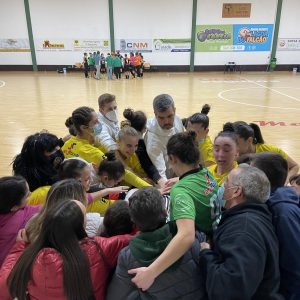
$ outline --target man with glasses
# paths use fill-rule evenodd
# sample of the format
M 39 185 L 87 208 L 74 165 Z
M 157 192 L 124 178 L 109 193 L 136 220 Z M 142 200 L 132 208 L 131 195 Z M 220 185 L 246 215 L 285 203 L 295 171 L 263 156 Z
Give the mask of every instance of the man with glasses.
M 231 171 L 223 187 L 220 187 L 219 196 L 224 192 L 222 199 L 225 207 L 225 211 L 222 216 L 220 223 L 214 234 L 211 248 L 206 242 L 201 244 L 202 248 L 200 254 L 200 266 L 206 278 L 206 287 L 209 299 L 254 299 L 275 300 L 284 298 L 278 292 L 280 280 L 279 263 L 278 244 L 272 224 L 272 218 L 267 206 L 265 203 L 268 199 L 270 194 L 270 184 L 265 174 L 257 168 L 242 164 L 239 167 Z

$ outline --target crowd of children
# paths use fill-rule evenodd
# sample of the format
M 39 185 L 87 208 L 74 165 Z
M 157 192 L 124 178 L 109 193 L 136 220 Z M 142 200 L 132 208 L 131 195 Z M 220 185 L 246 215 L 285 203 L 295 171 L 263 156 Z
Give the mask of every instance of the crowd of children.
M 114 74 L 116 79 L 121 79 L 123 73 L 126 79 L 130 79 L 130 74 L 132 79 L 137 78 L 143 78 L 143 70 L 144 60 L 142 53 L 136 52 L 137 53 L 130 52 L 130 54 L 125 54 L 122 56 L 119 51 L 107 53 L 106 58 L 104 54 L 99 51 L 91 53 L 84 53 L 83 62 L 83 67 L 85 78 L 93 78 L 100 81 L 101 75 L 103 79 L 106 73 L 107 75 L 107 79 L 112 80 Z
M 266 144 L 258 126 L 240 121 L 226 123 L 213 140 L 209 135 L 209 114 L 211 107 L 206 103 L 201 110 L 182 120 L 175 113 L 175 105 L 171 95 L 160 94 L 153 100 L 154 118 L 148 119 L 143 111 L 126 108 L 123 113 L 125 120 L 119 123 L 115 95 L 103 94 L 98 99 L 98 113 L 92 108 L 84 106 L 75 109 L 65 123 L 70 133 L 62 139 L 48 132 L 35 133 L 26 138 L 20 153 L 12 160 L 13 176 L 0 177 L 0 299 L 58 299 L 78 300 L 89 299 L 242 299 L 291 300 L 300 299 L 300 201 L 300 183 L 297 163 L 278 147 Z M 98 65 L 91 75 L 98 79 L 105 66 L 110 79 L 113 67 L 116 78 L 121 78 L 120 69 L 129 74 L 142 76 L 142 70 L 125 65 L 127 58 L 121 59 L 118 53 L 105 57 L 96 52 L 97 58 L 85 57 L 86 77 L 94 61 Z

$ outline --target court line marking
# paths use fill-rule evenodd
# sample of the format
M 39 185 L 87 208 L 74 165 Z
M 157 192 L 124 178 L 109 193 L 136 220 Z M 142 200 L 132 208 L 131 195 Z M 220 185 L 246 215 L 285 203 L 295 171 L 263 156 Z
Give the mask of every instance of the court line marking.
M 265 108 L 279 109 L 290 110 L 300 110 L 300 108 L 296 108 L 278 107 L 269 106 L 254 104 L 246 103 L 229 99 L 223 96 L 223 92 L 224 93 L 232 91 L 244 90 L 251 89 L 261 89 L 265 87 L 245 87 L 243 88 L 236 88 L 232 89 L 224 90 L 218 93 L 218 97 L 229 102 L 240 104 L 248 106 L 260 107 Z M 291 88 L 289 87 L 277 87 L 280 88 Z M 293 88 L 296 89 L 300 89 L 300 88 Z
M 6 84 L 4 81 L 0 80 L 0 88 L 5 86 Z M 1 83 L 2 83 L 2 84 L 1 85 Z
M 297 98 L 281 92 L 276 90 L 273 88 L 268 87 L 251 80 L 246 79 L 248 78 L 240 77 L 242 79 L 247 81 L 247 82 L 255 84 L 259 86 L 267 89 L 274 92 L 279 94 L 281 95 L 297 101 L 300 102 L 300 99 Z

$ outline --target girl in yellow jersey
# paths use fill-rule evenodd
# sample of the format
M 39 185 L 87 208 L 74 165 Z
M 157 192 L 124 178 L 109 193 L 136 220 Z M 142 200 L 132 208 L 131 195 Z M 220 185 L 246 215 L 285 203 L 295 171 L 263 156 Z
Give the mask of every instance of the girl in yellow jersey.
M 146 149 L 146 146 L 144 141 L 143 136 L 146 131 L 147 118 L 144 112 L 140 111 L 135 111 L 129 108 L 126 108 L 123 113 L 123 115 L 127 120 L 122 122 L 121 127 L 129 126 L 135 129 L 137 132 L 131 131 L 129 135 L 125 134 L 121 134 L 122 136 L 119 140 L 119 150 L 123 155 L 128 156 L 126 153 L 128 149 L 127 150 L 125 139 L 128 140 L 128 136 L 134 137 L 134 145 L 136 148 L 134 155 L 130 154 L 132 158 L 126 160 L 133 160 L 126 165 L 133 169 L 139 168 L 135 172 L 140 173 L 149 178 L 155 183 L 159 185 L 160 187 L 164 187 L 165 181 L 160 175 L 157 169 L 150 159 Z M 136 147 L 136 137 L 138 138 L 138 143 Z M 139 163 L 136 162 L 139 161 Z
M 69 125 L 74 127 L 76 131 L 76 136 L 72 136 L 69 140 L 67 140 L 62 148 L 65 158 L 69 158 L 80 157 L 87 161 L 87 162 L 92 163 L 98 166 L 105 157 L 103 152 L 93 145 L 94 141 L 94 136 L 99 135 L 102 129 L 95 112 L 92 108 L 86 107 L 81 107 L 72 112 L 72 116 L 66 121 Z M 131 185 L 139 188 L 150 185 L 145 181 L 140 178 L 131 172 L 125 169 L 125 181 Z
M 226 126 L 223 131 L 218 134 L 214 141 L 213 151 L 216 164 L 209 166 L 208 169 L 212 174 L 217 181 L 219 186 L 223 183 L 230 171 L 238 166 L 236 160 L 239 154 L 238 149 L 238 141 L 236 135 L 232 132 L 226 130 Z
M 109 194 L 119 194 L 127 191 L 129 187 L 121 186 L 114 187 L 124 179 L 125 170 L 121 162 L 116 160 L 110 157 L 102 161 L 99 167 L 99 178 L 102 186 L 93 190 L 95 191 L 87 192 L 90 190 L 91 178 L 91 166 L 82 159 L 74 158 L 65 160 L 61 165 L 58 174 L 58 180 L 70 179 L 72 178 L 78 180 L 82 185 L 87 193 L 87 212 L 96 212 L 103 215 L 107 209 L 114 201 L 106 198 Z M 45 186 L 37 189 L 30 194 L 29 201 L 30 205 L 43 205 L 46 201 L 47 195 L 51 187 L 52 186 Z
M 239 146 L 239 155 L 247 154 L 263 152 L 273 152 L 278 153 L 287 160 L 289 169 L 287 183 L 289 178 L 297 173 L 299 169 L 299 165 L 281 149 L 273 145 L 265 144 L 264 140 L 262 136 L 261 131 L 258 125 L 253 123 L 248 124 L 242 121 L 237 121 L 233 123 L 226 123 L 224 126 L 230 125 L 232 131 L 237 134 Z
M 139 134 L 134 128 L 127 125 L 122 128 L 119 133 L 117 142 L 118 146 L 118 150 L 116 150 L 116 154 L 119 159 L 124 163 L 125 167 L 133 172 L 138 176 L 149 182 L 152 182 L 148 175 L 142 167 L 139 159 L 136 152 L 138 146 L 139 138 Z
M 102 187 L 94 189 L 95 191 L 87 193 L 87 200 L 88 201 L 87 212 L 97 212 L 103 215 L 110 205 L 114 203 L 114 200 L 107 199 L 108 194 L 112 194 L 126 192 L 129 188 L 125 186 L 121 186 L 113 187 L 124 179 L 125 170 L 121 162 L 115 160 L 114 155 L 113 156 L 108 153 L 108 158 L 102 161 L 99 167 L 99 170 L 101 186 Z M 72 178 L 79 180 L 83 186 L 86 192 L 90 191 L 91 183 L 91 166 L 84 161 L 83 160 L 74 158 L 65 160 L 61 165 L 59 172 L 59 176 L 60 180 Z M 116 178 L 115 180 L 111 180 L 111 178 Z
M 213 145 L 211 140 L 208 135 L 209 129 L 209 119 L 207 115 L 210 110 L 210 106 L 206 103 L 202 108 L 201 113 L 196 113 L 189 117 L 186 121 L 186 129 L 189 131 L 194 131 L 196 134 L 196 139 L 200 153 L 200 162 L 202 165 L 207 167 L 216 163 L 214 159 L 213 152 Z

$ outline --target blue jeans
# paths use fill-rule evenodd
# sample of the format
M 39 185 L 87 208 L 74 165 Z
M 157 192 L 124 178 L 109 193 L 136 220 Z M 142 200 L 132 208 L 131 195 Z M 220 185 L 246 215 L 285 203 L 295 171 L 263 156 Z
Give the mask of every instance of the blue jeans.
M 112 80 L 113 70 L 113 68 L 111 67 L 107 67 L 107 70 L 108 80 Z

